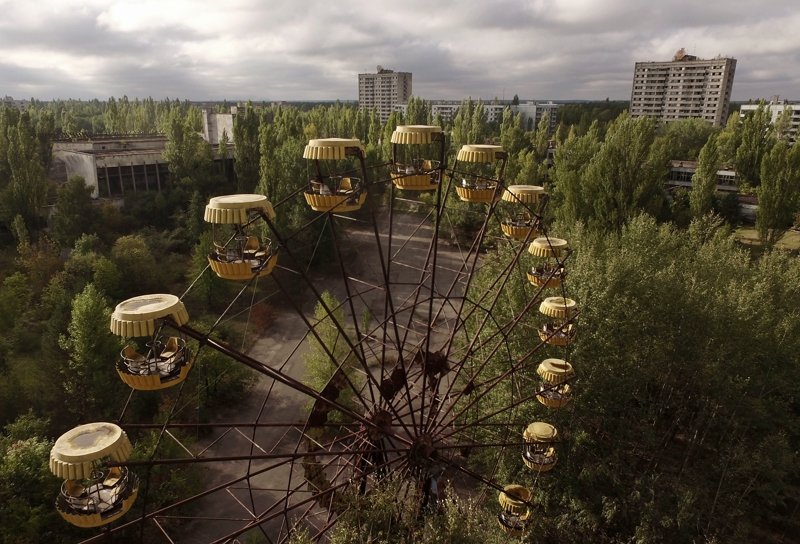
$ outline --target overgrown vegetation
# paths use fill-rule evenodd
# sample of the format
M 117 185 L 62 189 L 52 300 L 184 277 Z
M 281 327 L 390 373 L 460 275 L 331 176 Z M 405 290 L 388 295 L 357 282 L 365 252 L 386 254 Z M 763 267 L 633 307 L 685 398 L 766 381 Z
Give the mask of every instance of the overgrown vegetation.
M 797 538 L 798 458 L 798 261 L 772 248 L 795 219 L 800 203 L 800 147 L 787 145 L 785 119 L 771 125 L 763 107 L 743 121 L 734 115 L 722 131 L 691 120 L 660 127 L 648 119 L 631 119 L 617 103 L 563 106 L 558 129 L 550 135 L 545 123 L 533 128 L 507 110 L 500 124 L 487 123 L 482 102 L 466 101 L 450 124 L 431 117 L 430 104 L 414 98 L 405 117 L 395 112 L 384 125 L 375 113 L 340 104 L 297 109 L 283 106 L 241 106 L 231 139 L 234 167 L 214 163 L 209 146 L 197 136 L 201 113 L 187 102 L 122 99 L 32 103 L 28 111 L 0 108 L 0 242 L 6 258 L 0 261 L 0 517 L 4 542 L 73 542 L 76 536 L 51 507 L 59 483 L 43 469 L 53 438 L 80 422 L 116 419 L 127 391 L 113 374 L 120 343 L 107 332 L 108 314 L 118 301 L 148 292 L 181 292 L 205 267 L 211 241 L 202 220 L 203 206 L 211 195 L 255 191 L 283 204 L 277 220 L 278 231 L 295 234 L 289 245 L 296 264 L 324 261 L 325 224 L 296 197 L 310 175 L 301 150 L 310 137 L 357 137 L 364 143 L 369 164 L 384 165 L 391 160 L 390 134 L 398 123 L 438 123 L 450 134 L 450 152 L 467 143 L 501 143 L 508 153 L 507 183 L 545 184 L 553 196 L 549 210 L 577 253 L 570 259 L 570 286 L 584 309 L 573 359 L 581 375 L 575 408 L 555 418 L 570 429 L 559 469 L 537 483 L 533 542 L 747 542 Z M 98 133 L 154 133 L 167 134 L 171 176 L 163 191 L 126 194 L 122 207 L 93 200 L 81 177 L 57 187 L 47 181 L 52 139 Z M 722 164 L 736 167 L 743 190 L 757 193 L 761 203 L 757 227 L 766 252 L 757 258 L 738 248 L 712 210 L 736 224 L 735 202 L 714 192 L 714 173 Z M 397 538 L 421 542 L 492 542 L 499 530 L 472 504 L 451 502 L 442 514 L 420 528 L 409 521 Z M 220 355 L 204 352 L 184 393 L 196 399 L 198 421 L 247 388 L 253 377 Z M 188 295 L 193 321 L 208 330 L 235 288 L 206 274 Z M 360 541 L 366 523 L 383 532 L 383 502 L 374 497 L 357 508 L 360 518 L 342 519 L 334 542 Z M 150 497 L 153 505 L 191 492 L 198 480 L 185 472 L 164 468 Z M 700 161 L 692 192 L 664 192 L 668 159 Z M 136 421 L 158 421 L 176 393 L 135 396 L 128 413 Z M 472 208 L 451 197 L 447 217 L 455 232 L 479 228 L 481 221 Z M 524 282 L 510 284 L 498 310 L 512 314 L 529 293 Z M 319 331 L 337 358 L 345 356 L 324 312 L 318 310 Z M 330 359 L 311 349 L 319 372 L 309 378 L 316 388 L 328 378 Z M 519 459 L 502 465 L 499 475 L 526 483 Z M 146 457 L 155 440 L 145 432 L 132 437 Z M 502 405 L 504 390 L 499 387 L 481 408 Z M 508 344 L 524 351 L 527 339 L 523 328 Z M 222 337 L 239 343 L 235 327 L 221 328 Z M 550 140 L 556 147 L 554 165 L 548 168 Z

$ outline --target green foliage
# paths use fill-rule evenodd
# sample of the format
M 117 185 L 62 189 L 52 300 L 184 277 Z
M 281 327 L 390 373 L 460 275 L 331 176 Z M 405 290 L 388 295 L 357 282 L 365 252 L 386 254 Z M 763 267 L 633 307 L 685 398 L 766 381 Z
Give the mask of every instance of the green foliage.
M 628 102 L 618 101 L 610 101 L 606 100 L 601 102 L 592 102 L 569 104 L 562 105 L 558 110 L 558 122 L 566 126 L 572 126 L 576 127 L 578 135 L 583 135 L 588 131 L 593 122 L 597 121 L 600 132 L 604 131 L 605 126 L 612 122 L 626 110 L 628 106 Z
M 717 172 L 720 167 L 716 136 L 712 135 L 702 149 L 699 156 L 698 167 L 692 179 L 692 189 L 690 197 L 692 215 L 696 217 L 704 215 L 712 209 L 717 181 Z
M 121 346 L 118 338 L 112 335 L 108 328 L 111 314 L 111 310 L 100 292 L 90 283 L 73 299 L 71 316 L 66 335 L 59 338 L 59 345 L 68 355 L 68 360 L 65 366 L 59 369 L 63 377 L 63 386 L 66 394 L 70 401 L 65 408 L 72 413 L 80 420 L 103 420 L 114 413 L 124 390 L 124 385 L 121 381 L 114 379 L 109 380 L 108 373 L 112 362 L 118 358 Z
M 383 481 L 380 488 L 371 490 L 365 497 L 351 494 L 341 497 L 348 508 L 337 520 L 329 536 L 331 544 L 399 544 L 403 543 L 434 544 L 499 544 L 509 542 L 509 537 L 503 533 L 498 525 L 495 512 L 470 499 L 460 499 L 457 495 L 442 502 L 439 511 L 422 515 L 419 511 L 419 497 L 413 492 L 405 496 L 401 481 Z M 305 544 L 311 542 L 308 533 L 299 532 L 290 539 L 290 544 Z
M 78 536 L 77 532 L 63 527 L 63 522 L 53 506 L 54 495 L 58 487 L 57 479 L 48 471 L 49 452 L 54 442 L 44 437 L 49 422 L 28 412 L 7 426 L 0 436 L 0 526 L 4 528 L 0 533 L 0 542 L 4 544 L 32 544 L 42 542 L 72 542 Z
M 209 194 L 213 187 L 212 155 L 210 146 L 200 135 L 196 130 L 191 118 L 184 116 L 177 112 L 173 112 L 170 118 L 167 135 L 168 140 L 163 155 L 168 162 L 171 179 L 179 184 L 186 186 L 190 190 L 198 190 L 204 194 Z
M 579 333 L 568 357 L 578 373 L 576 399 L 568 410 L 546 412 L 539 406 L 527 407 L 531 417 L 551 421 L 570 438 L 560 443 L 558 467 L 536 482 L 534 541 L 583 542 L 729 542 L 778 541 L 778 534 L 796 535 L 800 527 L 791 517 L 800 489 L 800 465 L 797 458 L 800 428 L 795 417 L 800 369 L 795 363 L 800 344 L 799 296 L 800 262 L 780 253 L 769 253 L 755 262 L 748 253 L 738 248 L 720 219 L 705 215 L 681 233 L 646 216 L 633 217 L 619 232 L 602 232 L 575 225 L 564 236 L 576 250 L 570 258 L 568 295 L 581 305 Z M 524 470 L 517 455 L 504 458 L 500 474 L 514 476 L 516 482 L 532 486 L 535 476 Z M 524 290 L 509 296 L 511 316 L 530 301 Z M 492 274 L 477 279 L 476 290 L 481 293 Z
M 234 152 L 234 168 L 237 180 L 237 193 L 251 193 L 257 184 L 259 177 L 259 116 L 249 102 L 246 107 L 239 109 L 234 120 L 233 132 Z
M 411 97 L 408 102 L 404 120 L 404 124 L 413 125 L 427 125 L 432 122 L 431 111 L 431 104 L 419 97 Z
M 741 141 L 736 151 L 735 157 L 737 176 L 743 182 L 753 186 L 758 186 L 761 181 L 761 162 L 763 157 L 773 146 L 775 139 L 771 126 L 771 117 L 770 112 L 763 101 L 754 112 L 746 116 L 739 129 Z
M 568 139 L 556 157 L 553 176 L 556 186 L 559 216 L 567 222 L 583 221 L 590 225 L 605 229 L 619 229 L 629 220 L 643 210 L 657 216 L 663 204 L 663 183 L 666 177 L 667 167 L 665 148 L 655 137 L 655 122 L 649 118 L 632 118 L 625 114 L 616 119 L 609 127 L 604 142 L 598 146 L 596 130 L 590 130 L 585 137 Z
M 152 292 L 160 284 L 161 272 L 159 265 L 146 240 L 142 235 L 129 235 L 118 238 L 111 251 L 111 259 L 123 276 L 130 279 L 136 279 L 123 286 L 123 298 Z
M 22 217 L 28 229 L 35 229 L 40 226 L 42 217 L 42 208 L 46 202 L 48 189 L 43 158 L 44 144 L 37 135 L 35 123 L 27 111 L 17 115 L 6 112 L 0 119 L 0 130 L 5 136 L 0 142 L 0 152 L 5 151 L 5 156 L 0 155 L 0 161 L 3 165 L 0 170 L 7 175 L 0 178 L 0 193 L 2 204 L 0 208 L 0 220 L 8 225 L 18 215 Z M 47 152 L 49 157 L 49 146 Z
M 348 407 L 354 406 L 354 389 L 359 390 L 363 382 L 357 370 L 360 366 L 355 355 L 350 349 L 346 338 L 339 329 L 345 322 L 345 309 L 332 293 L 325 291 L 321 295 L 321 300 L 315 307 L 315 321 L 314 330 L 318 338 L 313 335 L 308 336 L 308 351 L 305 356 L 306 373 L 304 379 L 305 384 L 317 391 L 322 391 L 340 367 L 349 383 L 339 395 L 338 402 Z M 341 420 L 341 414 L 334 412 L 331 417 Z
M 697 117 L 672 121 L 664 125 L 662 137 L 666 139 L 669 159 L 674 160 L 687 160 L 692 161 L 697 160 L 701 151 L 711 136 L 715 134 L 718 130 L 710 123 Z
M 796 145 L 789 147 L 785 141 L 779 139 L 771 150 L 765 155 L 761 164 L 761 184 L 758 190 L 759 205 L 756 224 L 759 236 L 766 247 L 771 248 L 792 225 L 800 205 L 800 146 Z
M 92 189 L 86 186 L 84 178 L 80 176 L 72 176 L 57 192 L 56 211 L 52 219 L 52 234 L 55 240 L 63 247 L 71 247 L 76 240 L 83 234 L 92 232 L 95 224 L 95 215 L 91 199 Z

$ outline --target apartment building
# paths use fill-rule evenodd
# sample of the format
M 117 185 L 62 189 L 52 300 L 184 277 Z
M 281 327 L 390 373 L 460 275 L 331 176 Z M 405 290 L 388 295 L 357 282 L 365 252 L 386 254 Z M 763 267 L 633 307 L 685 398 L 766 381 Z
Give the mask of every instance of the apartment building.
M 386 121 L 397 105 L 407 103 L 412 94 L 412 74 L 408 72 L 396 72 L 378 66 L 376 73 L 363 73 L 358 75 L 359 85 L 359 109 L 376 109 L 382 122 Z
M 635 62 L 630 108 L 631 117 L 649 116 L 666 122 L 690 118 L 699 118 L 718 126 L 723 125 L 727 119 L 736 64 L 736 59 L 720 57 L 712 59 L 701 59 L 680 49 L 671 61 L 663 62 Z
M 793 102 L 774 96 L 765 106 L 770 113 L 772 122 L 775 123 L 778 118 L 787 108 L 791 110 L 791 120 L 788 129 L 788 134 L 789 140 L 792 144 L 796 142 L 800 128 L 800 102 Z M 754 111 L 758 108 L 759 104 L 743 104 L 740 108 L 740 117 L 744 117 L 750 112 Z
M 515 105 L 507 101 L 500 103 L 484 103 L 483 105 L 486 121 L 490 123 L 498 123 L 502 122 L 504 112 L 506 108 L 510 108 L 513 113 L 521 115 L 527 130 L 535 130 L 542 117 L 548 118 L 550 132 L 554 131 L 557 124 L 558 109 L 562 104 L 550 102 L 527 102 Z M 462 104 L 462 101 L 453 101 L 435 100 L 430 102 L 432 119 L 439 117 L 446 122 L 452 121 Z M 394 106 L 394 110 L 405 114 L 408 104 L 399 104 Z

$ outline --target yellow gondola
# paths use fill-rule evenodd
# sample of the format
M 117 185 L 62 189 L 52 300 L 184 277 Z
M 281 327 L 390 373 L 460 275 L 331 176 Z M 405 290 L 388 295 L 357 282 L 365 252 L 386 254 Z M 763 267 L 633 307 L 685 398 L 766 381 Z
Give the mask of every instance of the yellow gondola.
M 440 185 L 444 148 L 444 135 L 440 126 L 433 125 L 401 125 L 396 127 L 390 139 L 393 146 L 393 160 L 390 173 L 394 185 L 400 189 L 414 191 L 434 190 Z M 432 152 L 430 144 L 440 143 L 438 159 L 431 158 Z M 401 158 L 400 147 L 412 146 L 418 152 L 412 156 L 411 151 L 404 153 Z M 428 158 L 424 157 L 425 151 L 429 154 Z
M 177 336 L 166 336 L 161 333 L 162 324 L 157 322 L 167 317 L 180 326 L 188 321 L 188 314 L 183 304 L 176 296 L 168 294 L 151 294 L 132 298 L 118 304 L 111 317 L 111 332 L 125 338 L 149 337 L 144 353 L 140 352 L 136 345 L 131 342 L 124 347 L 116 364 L 117 373 L 124 382 L 132 388 L 138 390 L 159 390 L 179 384 L 187 377 L 194 361 L 184 339 Z
M 563 359 L 558 359 L 552 358 L 543 360 L 537 369 L 537 373 L 542 380 L 538 388 L 538 391 L 536 396 L 538 401 L 547 407 L 557 409 L 564 407 L 571 401 L 573 392 L 571 385 L 566 382 L 574 376 L 574 371 L 572 365 Z
M 56 501 L 57 512 L 68 522 L 76 526 L 90 528 L 106 525 L 122 517 L 132 506 L 138 494 L 139 481 L 137 476 L 123 467 L 105 467 L 105 461 L 123 462 L 128 458 L 133 449 L 124 431 L 113 423 L 90 423 L 72 429 L 58 439 L 51 450 L 49 467 L 52 473 L 65 480 Z
M 577 303 L 572 299 L 561 297 L 547 297 L 541 303 L 539 309 L 540 313 L 553 319 L 553 321 L 547 322 L 538 329 L 538 334 L 541 340 L 548 344 L 556 346 L 566 346 L 574 340 L 577 330 L 573 323 L 566 322 L 576 316 L 578 309 Z
M 521 213 L 512 218 L 504 219 L 501 223 L 501 229 L 504 234 L 510 238 L 521 241 L 528 239 L 532 236 L 538 234 L 539 218 L 532 218 L 528 213 Z
M 316 176 L 309 181 L 309 188 L 303 193 L 307 203 L 314 211 L 342 213 L 359 210 L 366 200 L 366 171 L 364 161 L 364 149 L 359 139 L 330 138 L 311 139 L 304 149 L 303 158 L 315 161 L 316 171 Z M 360 161 L 362 177 L 332 175 L 323 173 L 320 161 L 340 161 L 350 156 L 356 156 Z
M 527 529 L 530 522 L 530 518 L 531 514 L 528 505 L 530 502 L 532 494 L 529 489 L 515 484 L 505 485 L 503 491 L 499 494 L 498 501 L 501 506 L 502 510 L 498 517 L 498 522 L 505 533 L 515 537 L 522 536 Z
M 527 272 L 527 277 L 530 283 L 537 287 L 553 288 L 560 287 L 566 274 L 566 270 L 562 264 L 562 259 L 570 252 L 568 241 L 558 238 L 544 237 L 538 237 L 529 244 L 528 252 L 536 257 L 549 260 L 533 266 Z
M 505 166 L 507 155 L 501 146 L 493 145 L 473 145 L 463 145 L 457 155 L 457 163 L 470 163 L 476 166 L 469 172 L 463 172 L 459 174 L 453 173 L 457 193 L 461 200 L 473 203 L 491 203 L 503 196 L 500 192 L 502 180 L 502 176 Z M 499 179 L 494 179 L 494 166 L 497 161 L 501 163 Z
M 544 472 L 549 471 L 555 466 L 558 457 L 555 449 L 553 445 L 557 439 L 557 431 L 555 427 L 547 423 L 541 422 L 533 422 L 523 431 L 523 437 L 525 444 L 523 447 L 523 462 L 530 468 L 539 472 Z
M 265 196 L 257 194 L 237 194 L 212 197 L 205 209 L 204 219 L 216 227 L 229 229 L 220 241 L 216 229 L 214 235 L 214 251 L 208 255 L 208 261 L 211 269 L 219 278 L 242 281 L 250 280 L 255 276 L 265 276 L 271 273 L 277 262 L 277 253 L 269 240 L 263 241 L 252 231 L 251 225 L 263 214 L 270 220 L 275 219 L 275 212 L 270 202 Z

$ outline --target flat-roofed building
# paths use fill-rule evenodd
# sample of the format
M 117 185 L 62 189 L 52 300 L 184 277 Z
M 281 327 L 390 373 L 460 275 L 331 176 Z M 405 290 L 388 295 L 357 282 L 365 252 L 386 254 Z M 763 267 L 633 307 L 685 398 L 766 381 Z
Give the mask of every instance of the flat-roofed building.
M 360 109 L 376 109 L 382 122 L 386 121 L 391 113 L 395 110 L 395 105 L 406 104 L 412 95 L 412 74 L 408 72 L 396 72 L 378 66 L 376 73 L 363 73 L 358 75 L 359 86 L 358 93 Z
M 791 120 L 787 131 L 790 143 L 796 143 L 800 129 L 800 102 L 784 100 L 775 95 L 765 106 L 770 113 L 773 125 L 779 117 L 787 109 L 791 109 Z M 760 104 L 748 104 L 740 106 L 740 117 L 744 117 L 749 113 L 756 110 Z
M 490 123 L 498 123 L 502 122 L 504 112 L 507 107 L 514 113 L 522 115 L 528 130 L 534 130 L 543 116 L 548 118 L 550 133 L 556 128 L 558 108 L 562 105 L 551 102 L 528 102 L 516 105 L 509 102 L 489 102 L 483 104 L 486 121 Z M 455 101 L 435 100 L 430 102 L 432 120 L 439 117 L 446 122 L 452 121 L 463 103 L 462 101 Z M 407 104 L 395 105 L 394 110 L 405 114 L 407 110 Z
M 700 118 L 716 126 L 722 126 L 727 120 L 736 64 L 736 59 L 720 57 L 705 60 L 686 53 L 684 49 L 679 49 L 672 61 L 662 62 L 636 62 L 635 66 L 630 106 L 631 117 L 653 117 L 665 122 L 691 118 Z

